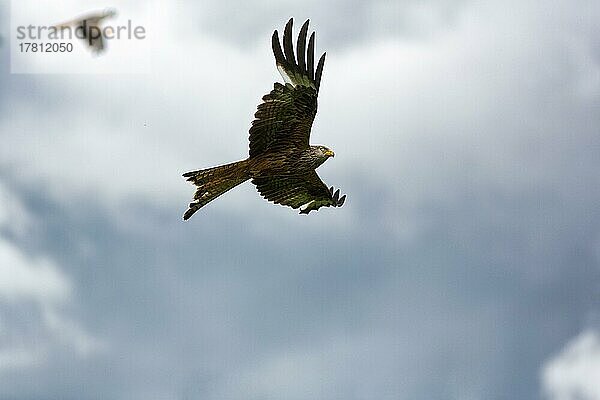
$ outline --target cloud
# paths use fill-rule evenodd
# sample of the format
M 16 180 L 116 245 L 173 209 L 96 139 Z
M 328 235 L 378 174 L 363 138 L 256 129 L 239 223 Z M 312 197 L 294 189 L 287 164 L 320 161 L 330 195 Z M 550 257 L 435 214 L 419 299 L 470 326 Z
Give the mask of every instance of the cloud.
M 31 220 L 22 203 L 2 181 L 0 181 L 0 231 L 20 236 L 24 235 L 27 230 L 31 228 Z
M 256 362 L 246 366 L 246 370 L 236 371 L 224 379 L 227 383 L 220 388 L 220 392 L 211 394 L 208 398 L 256 398 L 275 399 L 283 397 L 291 399 L 323 398 L 374 397 L 381 399 L 394 399 L 403 386 L 401 374 L 394 360 L 401 355 L 400 347 L 388 349 L 387 345 L 396 339 L 382 335 L 374 336 L 368 335 L 358 337 L 347 336 L 341 341 L 337 335 L 324 343 L 312 343 L 307 346 L 300 346 L 273 354 L 268 354 Z M 376 353 L 381 363 L 375 366 L 363 362 L 373 356 Z M 361 376 L 361 382 L 354 381 L 357 371 Z M 374 367 L 378 372 L 373 371 Z
M 17 196 L 0 180 L 0 374 L 15 370 L 22 370 L 41 367 L 47 363 L 49 354 L 58 347 L 72 351 L 79 356 L 86 357 L 98 352 L 105 345 L 81 328 L 79 323 L 68 318 L 65 308 L 69 308 L 73 299 L 73 285 L 71 280 L 52 259 L 45 255 L 29 255 L 17 244 L 25 238 L 32 238 L 31 218 Z
M 290 17 L 294 17 L 298 28 L 305 19 L 311 19 L 318 29 L 317 38 L 321 43 L 334 42 L 343 47 L 350 47 L 388 37 L 409 37 L 421 39 L 445 32 L 453 26 L 466 1 L 454 0 L 399 1 L 379 0 L 365 2 L 356 0 L 321 2 L 314 0 L 308 0 L 301 3 L 288 0 L 282 1 L 272 1 L 266 0 L 250 3 L 241 3 L 229 0 L 227 1 L 207 1 L 195 6 L 197 17 L 186 24 L 194 23 L 203 34 L 215 37 L 237 47 L 246 47 L 255 43 L 255 39 L 269 34 L 269 30 L 276 29 L 282 30 L 285 23 Z
M 106 350 L 106 343 L 92 336 L 82 328 L 78 322 L 70 319 L 55 310 L 51 308 L 45 308 L 43 314 L 44 318 L 44 322 L 53 335 L 61 341 L 66 346 L 73 347 L 77 355 L 85 358 L 100 351 Z
M 373 207 L 370 196 L 356 182 L 364 170 L 356 167 L 359 159 L 369 165 L 368 178 L 376 191 L 386 191 L 405 223 L 388 227 L 396 234 L 411 238 L 428 224 L 419 213 L 423 198 L 443 201 L 465 188 L 448 175 L 458 176 L 466 158 L 477 166 L 482 180 L 492 179 L 506 188 L 526 185 L 546 171 L 546 160 L 515 156 L 515 150 L 543 135 L 543 118 L 534 107 L 519 100 L 529 98 L 522 87 L 542 74 L 541 65 L 558 65 L 569 49 L 544 39 L 543 48 L 561 47 L 555 51 L 542 52 L 542 60 L 529 50 L 535 45 L 524 40 L 516 47 L 512 35 L 536 38 L 538 27 L 527 27 L 523 11 L 505 25 L 506 15 L 494 16 L 493 7 L 479 7 L 464 14 L 450 35 L 441 35 L 426 43 L 383 40 L 329 55 L 319 114 L 315 124 L 314 141 L 330 145 L 342 156 L 319 170 L 330 182 L 355 195 L 349 201 L 346 214 Z M 132 199 L 170 207 L 187 202 L 193 190 L 178 178 L 182 171 L 241 158 L 246 154 L 246 132 L 260 96 L 279 78 L 272 64 L 267 33 L 260 46 L 244 50 L 222 45 L 212 37 L 184 35 L 186 27 L 163 26 L 149 14 L 149 30 L 158 30 L 154 43 L 163 50 L 153 58 L 151 76 L 110 76 L 91 80 L 79 77 L 55 77 L 40 82 L 31 76 L 40 104 L 24 101 L 13 104 L 11 118 L 0 125 L 8 135 L 2 158 L 5 166 L 18 170 L 18 177 L 30 185 L 43 185 L 45 191 L 72 204 L 94 201 L 118 207 Z M 228 211 L 249 204 L 238 189 L 211 206 Z M 385 225 L 390 209 L 382 209 L 364 221 L 349 217 L 357 225 L 372 222 Z M 534 134 L 517 128 L 525 117 L 532 120 Z M 554 158 L 551 133 L 541 149 Z M 568 92 L 572 82 L 551 82 L 552 76 L 542 85 L 565 85 Z M 55 116 L 60 109 L 68 114 L 69 126 Z M 387 183 L 399 181 L 398 171 L 403 171 L 403 185 Z M 242 79 L 237 79 L 240 65 L 245 65 Z M 498 26 L 493 36 L 486 23 Z M 339 41 L 332 41 L 328 48 L 335 49 Z M 554 101 L 570 93 L 563 93 L 548 101 Z M 171 60 L 178 60 L 174 72 Z M 256 205 L 263 202 L 254 194 Z
M 337 155 L 318 172 L 349 194 L 347 205 L 306 218 L 261 200 L 250 184 L 230 192 L 187 225 L 179 218 L 193 191 L 179 176 L 182 171 L 241 158 L 247 153 L 247 130 L 258 100 L 279 79 L 270 52 L 269 36 L 273 27 L 281 27 L 291 12 L 276 4 L 272 15 L 265 2 L 240 6 L 226 15 L 222 6 L 170 3 L 158 15 L 142 9 L 155 46 L 148 75 L 66 76 L 20 76 L 3 74 L 0 163 L 10 209 L 0 209 L 4 246 L 27 267 L 20 293 L 45 291 L 55 305 L 49 309 L 25 302 L 3 303 L 2 325 L 8 337 L 25 338 L 4 348 L 24 349 L 8 356 L 20 370 L 0 383 L 0 398 L 149 398 L 249 398 L 370 398 L 533 398 L 539 393 L 539 366 L 567 339 L 591 310 L 597 309 L 599 199 L 597 50 L 593 32 L 599 6 L 594 2 L 516 2 L 335 3 L 314 7 L 319 49 L 329 51 L 312 141 L 332 146 Z M 43 265 L 67 282 L 66 301 L 39 281 Z M 415 35 L 399 33 L 395 17 L 414 24 Z M 97 335 L 109 344 L 107 352 L 89 352 Z M 30 214 L 16 225 L 25 236 L 11 231 L 13 215 Z M 382 24 L 361 24 L 374 13 Z M 42 365 L 28 354 L 43 355 Z
M 600 399 L 600 354 L 600 334 L 593 330 L 587 330 L 575 337 L 555 356 L 546 362 L 542 370 L 542 386 L 545 396 L 550 400 L 596 400 Z
M 0 241 L 0 296 L 6 300 L 13 301 L 24 299 L 29 300 L 29 299 L 38 300 L 42 302 L 59 302 L 63 301 L 68 297 L 70 290 L 70 285 L 67 279 L 60 272 L 53 263 L 45 259 L 32 259 L 21 253 L 18 248 L 4 241 Z
M 0 347 L 0 374 L 7 371 L 29 369 L 40 365 L 43 363 L 42 356 L 39 352 L 34 352 L 29 349 L 5 348 Z
M 14 238 L 21 238 L 31 231 L 31 219 L 24 206 L 17 196 L 0 180 L 0 296 L 3 300 L 12 302 L 16 301 L 29 300 L 35 301 L 41 304 L 55 304 L 64 302 L 71 294 L 71 282 L 50 259 L 43 257 L 33 257 L 26 254 L 14 243 L 7 239 L 6 234 Z

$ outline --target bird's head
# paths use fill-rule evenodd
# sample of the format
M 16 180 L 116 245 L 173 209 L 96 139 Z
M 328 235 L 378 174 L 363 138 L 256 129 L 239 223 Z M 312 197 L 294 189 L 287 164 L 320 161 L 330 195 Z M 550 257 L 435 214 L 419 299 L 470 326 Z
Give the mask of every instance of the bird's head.
M 334 152 L 330 149 L 326 147 L 321 145 L 316 145 L 318 146 L 310 146 L 312 147 L 315 154 L 320 158 L 326 159 L 330 157 L 334 157 Z
M 320 145 L 311 146 L 311 156 L 314 169 L 322 164 L 329 158 L 334 156 L 334 152 L 328 148 L 324 146 Z

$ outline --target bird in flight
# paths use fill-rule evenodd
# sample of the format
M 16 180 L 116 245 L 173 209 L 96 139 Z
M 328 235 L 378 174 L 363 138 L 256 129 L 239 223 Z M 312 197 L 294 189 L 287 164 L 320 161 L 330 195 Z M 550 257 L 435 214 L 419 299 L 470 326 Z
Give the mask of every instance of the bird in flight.
M 249 157 L 244 160 L 211 168 L 193 171 L 182 175 L 197 188 L 194 198 L 182 218 L 187 221 L 195 212 L 216 198 L 238 185 L 250 179 L 262 196 L 272 202 L 300 210 L 301 215 L 325 206 L 342 207 L 347 195 L 340 196 L 340 191 L 327 187 L 314 170 L 329 158 L 334 156 L 334 152 L 325 146 L 309 144 L 311 128 L 317 109 L 317 99 L 325 58 L 325 53 L 320 57 L 315 71 L 314 58 L 315 32 L 311 34 L 306 49 L 309 20 L 300 28 L 295 55 L 292 40 L 293 19 L 289 19 L 284 29 L 282 49 L 277 30 L 272 34 L 272 46 L 277 67 L 286 84 L 275 83 L 273 90 L 262 98 L 263 102 L 259 104 L 249 131 Z
M 75 32 L 82 32 L 81 38 L 84 39 L 88 46 L 94 54 L 98 55 L 106 49 L 102 33 L 101 24 L 105 19 L 115 17 L 117 13 L 115 9 L 111 8 L 104 9 L 106 10 L 93 12 L 77 18 L 73 20 L 56 25 L 55 27 L 60 30 L 68 28 L 74 28 Z M 112 28 L 108 27 L 109 30 L 113 31 Z

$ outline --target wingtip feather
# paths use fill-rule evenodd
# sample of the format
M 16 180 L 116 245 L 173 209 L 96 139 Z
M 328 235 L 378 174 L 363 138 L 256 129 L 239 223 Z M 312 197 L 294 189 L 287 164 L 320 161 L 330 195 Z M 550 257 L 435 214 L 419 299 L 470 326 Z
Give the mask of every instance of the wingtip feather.
M 293 18 L 290 18 L 284 29 L 283 43 L 286 60 L 290 65 L 295 65 L 295 58 L 293 48 L 292 34 L 293 22 Z
M 333 201 L 336 205 L 339 199 L 340 190 L 338 189 L 337 189 L 334 194 L 333 197 Z
M 314 79 L 314 54 L 315 36 L 315 32 L 311 32 L 313 33 L 310 35 L 307 53 L 307 70 L 309 78 L 312 80 Z
M 277 64 L 281 65 L 285 64 L 285 58 L 282 50 L 278 32 L 279 31 L 275 30 L 272 36 L 272 47 L 275 59 Z
M 196 210 L 192 209 L 188 209 L 184 214 L 183 217 L 183 221 L 185 221 L 189 220 L 190 217 L 194 214 Z
M 297 53 L 298 65 L 302 72 L 306 72 L 306 61 L 305 63 L 306 55 L 306 41 L 308 30 L 309 24 L 309 20 L 305 20 L 307 21 L 302 25 L 300 32 L 298 36 L 297 47 Z
M 326 51 L 320 58 L 318 63 L 315 77 L 315 81 L 317 90 L 319 89 L 322 74 L 326 55 Z

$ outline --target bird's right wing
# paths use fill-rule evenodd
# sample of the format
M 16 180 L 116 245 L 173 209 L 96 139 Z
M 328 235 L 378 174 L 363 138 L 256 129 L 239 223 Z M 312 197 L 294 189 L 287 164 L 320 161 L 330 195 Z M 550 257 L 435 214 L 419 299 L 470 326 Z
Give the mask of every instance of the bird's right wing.
M 272 45 L 277 67 L 284 79 L 285 85 L 276 82 L 271 92 L 263 97 L 263 103 L 259 105 L 249 133 L 250 149 L 250 157 L 255 156 L 278 147 L 288 148 L 293 147 L 304 149 L 309 148 L 309 138 L 312 125 L 317 109 L 317 99 L 324 62 L 325 54 L 321 55 L 315 72 L 314 63 L 314 48 L 315 36 L 314 31 L 310 37 L 307 51 L 306 42 L 309 20 L 304 23 L 299 34 L 297 44 L 297 60 L 294 54 L 292 39 L 292 29 L 293 22 L 291 18 L 286 25 L 283 38 L 283 50 L 276 30 L 272 35 Z
M 317 210 L 321 207 L 330 207 L 328 206 L 340 207 L 345 203 L 346 195 L 340 196 L 339 189 L 334 192 L 333 187 L 329 188 L 325 185 L 314 170 L 305 175 L 287 176 L 259 177 L 252 180 L 260 194 L 266 199 L 275 203 L 289 206 L 295 209 L 300 208 L 300 213 L 308 214 L 310 211 Z

